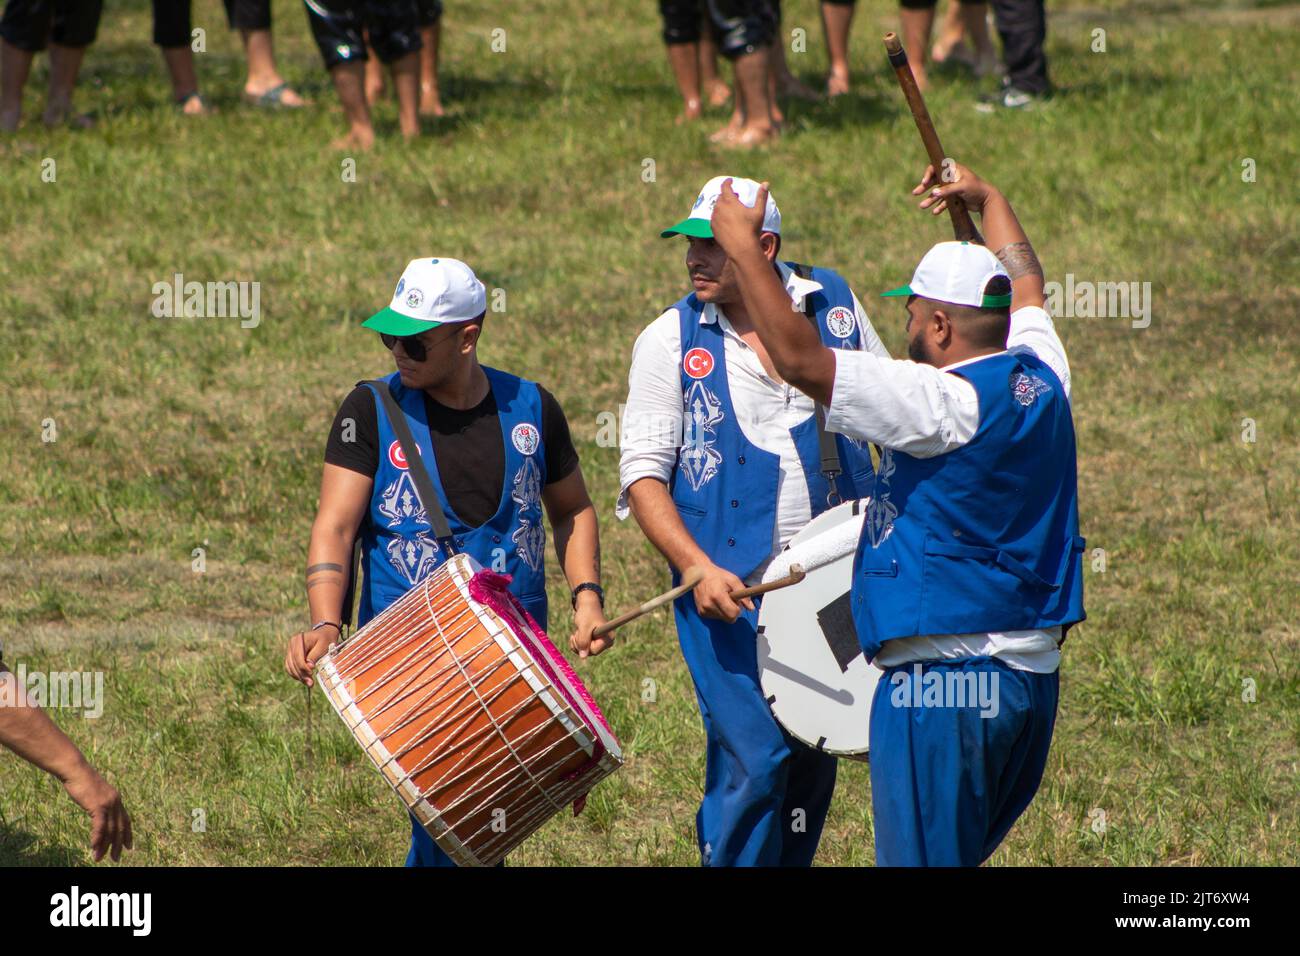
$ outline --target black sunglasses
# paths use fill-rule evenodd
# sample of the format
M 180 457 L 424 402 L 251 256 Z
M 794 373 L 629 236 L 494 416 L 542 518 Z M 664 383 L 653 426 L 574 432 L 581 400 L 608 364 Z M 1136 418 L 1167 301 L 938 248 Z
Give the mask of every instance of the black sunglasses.
M 383 345 L 390 351 L 400 341 L 406 354 L 413 362 L 423 362 L 427 357 L 427 348 L 420 336 L 425 333 L 409 336 L 396 336 L 385 333 L 379 333 Z M 453 334 L 458 330 L 453 329 Z

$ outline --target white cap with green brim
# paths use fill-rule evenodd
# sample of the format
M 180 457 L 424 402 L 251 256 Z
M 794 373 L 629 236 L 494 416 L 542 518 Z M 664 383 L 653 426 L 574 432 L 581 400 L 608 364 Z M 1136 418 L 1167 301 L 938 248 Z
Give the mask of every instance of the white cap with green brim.
M 885 292 L 882 296 L 908 296 L 913 295 L 958 305 L 989 309 L 1007 307 L 1011 301 L 1010 294 L 992 295 L 985 292 L 990 280 L 998 276 L 1009 279 L 1007 272 L 994 254 L 984 246 L 963 241 L 947 241 L 936 244 L 922 259 L 915 271 L 910 284 Z
M 753 180 L 726 176 L 717 176 L 707 182 L 700 192 L 687 218 L 660 233 L 663 238 L 679 235 L 697 238 L 713 238 L 711 223 L 712 212 L 722 192 L 722 184 L 728 179 L 732 179 L 732 187 L 744 205 L 753 208 L 761 185 Z M 762 231 L 781 234 L 781 214 L 770 192 L 766 202 Z
M 486 312 L 486 291 L 484 285 L 467 265 L 459 260 L 450 258 L 422 258 L 411 261 L 405 269 L 393 295 L 390 305 L 363 322 L 363 327 L 394 336 L 413 336 L 445 324 L 471 321 Z

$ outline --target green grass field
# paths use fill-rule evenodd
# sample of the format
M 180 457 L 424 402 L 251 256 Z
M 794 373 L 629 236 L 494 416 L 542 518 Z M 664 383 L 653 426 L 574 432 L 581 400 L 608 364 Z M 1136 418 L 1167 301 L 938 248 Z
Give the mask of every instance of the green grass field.
M 948 225 L 915 212 L 908 190 L 925 164 L 877 38 L 897 23 L 893 4 L 865 3 L 854 31 L 855 93 L 833 104 L 790 104 L 788 136 L 764 152 L 735 157 L 708 146 L 705 127 L 680 128 L 654 2 L 565 1 L 448 3 L 442 82 L 451 114 L 410 147 L 398 139 L 393 105 L 378 109 L 379 144 L 347 183 L 328 144 L 343 128 L 298 2 L 275 3 L 280 66 L 316 107 L 284 116 L 241 107 L 242 59 L 215 0 L 194 4 L 210 38 L 198 66 L 218 116 L 190 121 L 171 107 L 144 0 L 115 0 L 88 58 L 77 105 L 100 119 L 93 132 L 42 130 L 43 57 L 28 92 L 27 126 L 0 141 L 0 635 L 10 667 L 105 672 L 104 716 L 53 715 L 122 792 L 137 827 L 132 864 L 395 864 L 405 855 L 407 817 L 329 709 L 282 673 L 283 641 L 307 620 L 302 575 L 327 427 L 351 383 L 389 370 L 387 354 L 357 323 L 385 303 L 407 259 L 428 253 L 463 257 L 508 303 L 486 326 L 483 361 L 542 381 L 565 405 L 602 522 L 605 575 L 612 606 L 627 606 L 664 587 L 665 568 L 635 527 L 613 519 L 619 450 L 600 440 L 601 413 L 618 413 L 636 333 L 687 288 L 679 247 L 656 236 L 687 209 L 701 183 L 721 171 L 770 179 L 786 219 L 785 254 L 840 269 L 857 289 L 887 345 L 901 355 L 903 314 L 874 295 L 899 283 Z M 973 82 L 940 73 L 928 101 L 949 151 L 1009 194 L 1052 279 L 1151 282 L 1152 322 L 1142 330 L 1121 318 L 1057 318 L 1073 367 L 1084 534 L 1106 561 L 1087 572 L 1088 621 L 1071 632 L 1062 667 L 1062 703 L 1048 770 L 1037 798 L 991 861 L 995 865 L 1296 864 L 1300 842 L 1300 683 L 1297 377 L 1300 373 L 1295 121 L 1300 5 L 1053 0 L 1048 51 L 1059 96 L 1042 112 L 988 117 L 972 111 Z M 521 864 L 695 864 L 693 818 L 703 778 L 703 732 L 669 616 L 629 626 L 614 651 L 579 668 L 626 746 L 627 766 L 594 793 L 582 817 L 559 816 L 512 858 Z M 0 864 L 86 863 L 87 823 L 52 779 L 0 752 Z M 151 287 L 178 272 L 192 281 L 260 281 L 262 320 L 154 318 Z M 868 865 L 873 858 L 867 767 L 846 761 L 818 860 L 825 865 Z M 816 86 L 826 65 L 814 0 L 787 0 L 784 29 L 806 28 L 809 52 L 789 55 L 794 72 Z M 567 635 L 565 589 L 552 560 L 552 631 Z M 507 28 L 506 52 L 488 48 L 496 27 Z M 206 572 L 191 571 L 192 549 L 205 548 Z M 1106 30 L 1106 53 L 1090 51 L 1095 28 Z

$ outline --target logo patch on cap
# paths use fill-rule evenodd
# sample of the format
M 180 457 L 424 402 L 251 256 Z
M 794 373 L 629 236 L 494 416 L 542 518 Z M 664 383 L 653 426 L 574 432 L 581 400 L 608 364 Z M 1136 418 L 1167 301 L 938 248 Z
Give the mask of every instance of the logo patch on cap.
M 538 448 L 540 441 L 540 436 L 538 430 L 534 425 L 527 423 L 519 423 L 512 429 L 511 439 L 514 446 L 522 455 L 532 455 Z
M 419 288 L 412 288 L 406 296 L 405 303 L 408 308 L 415 309 L 419 308 L 424 300 L 424 294 Z
M 399 441 L 395 440 L 390 444 L 388 451 L 388 457 L 391 464 L 395 467 L 401 470 L 408 470 L 408 464 L 403 450 Z
M 405 287 L 405 277 L 400 278 L 394 293 L 394 299 L 399 298 L 401 295 Z
M 694 379 L 701 379 L 710 374 L 714 367 L 714 358 L 708 350 L 700 347 L 689 349 L 683 359 L 683 368 L 687 375 Z
M 836 306 L 829 310 L 826 317 L 826 322 L 829 329 L 834 335 L 840 338 L 847 338 L 852 335 L 856 327 L 856 318 L 854 312 L 845 306 Z

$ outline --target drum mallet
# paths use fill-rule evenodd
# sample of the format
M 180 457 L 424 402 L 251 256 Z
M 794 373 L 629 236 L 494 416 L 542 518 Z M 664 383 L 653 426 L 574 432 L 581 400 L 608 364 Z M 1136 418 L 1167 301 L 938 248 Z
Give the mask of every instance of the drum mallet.
M 683 573 L 682 582 L 679 586 L 647 601 L 637 608 L 623 614 L 593 629 L 592 638 L 599 637 L 691 591 L 702 579 L 702 571 L 697 567 L 690 567 Z M 730 598 L 737 601 L 798 583 L 805 577 L 805 572 L 797 565 L 792 565 L 788 576 L 771 582 L 744 588 L 729 593 Z
M 792 564 L 788 575 L 770 582 L 744 588 L 729 593 L 729 597 L 735 602 L 750 597 L 757 596 L 775 590 L 793 585 L 802 581 L 806 575 L 801 566 L 797 564 Z
M 699 567 L 692 566 L 683 573 L 680 585 L 643 603 L 638 607 L 600 625 L 593 630 L 592 638 L 599 637 L 689 592 L 702 580 L 703 572 Z

